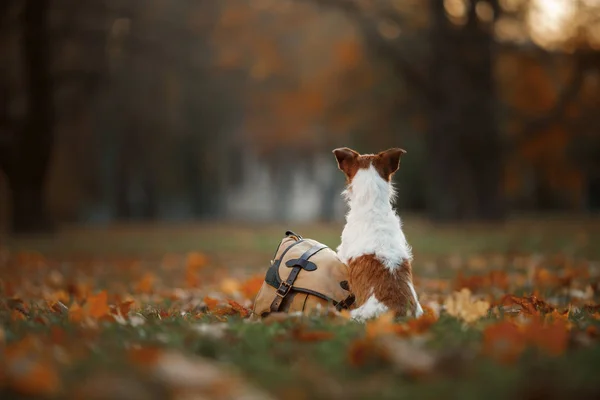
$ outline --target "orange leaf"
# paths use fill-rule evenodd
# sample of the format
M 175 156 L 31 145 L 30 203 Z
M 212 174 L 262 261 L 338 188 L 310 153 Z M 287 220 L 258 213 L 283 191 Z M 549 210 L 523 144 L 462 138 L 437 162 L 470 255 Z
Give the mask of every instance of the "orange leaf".
M 526 341 L 524 337 L 517 327 L 512 322 L 504 321 L 487 327 L 483 332 L 483 353 L 502 363 L 509 364 L 514 363 L 525 349 L 526 345 Z
M 216 308 L 219 303 L 220 302 L 216 299 L 206 296 L 203 300 L 207 307 L 209 311 L 211 311 Z
M 329 331 L 306 331 L 301 328 L 294 328 L 291 332 L 293 338 L 298 341 L 303 342 L 315 342 L 332 339 L 334 337 L 334 333 Z
M 568 331 L 566 323 L 560 320 L 556 320 L 549 324 L 545 324 L 539 319 L 534 319 L 525 327 L 525 336 L 528 340 L 530 344 L 535 346 L 549 354 L 555 356 L 562 354 L 566 350 L 568 343 Z
M 410 333 L 417 334 L 421 334 L 426 332 L 437 320 L 437 319 L 433 311 L 430 307 L 425 306 L 423 307 L 424 313 L 419 318 L 407 320 L 409 321 L 406 324 Z
M 251 299 L 255 298 L 258 293 L 264 282 L 264 276 L 260 275 L 261 276 L 256 276 L 249 279 L 243 283 L 240 289 L 242 293 L 246 298 Z
M 66 332 L 61 328 L 57 326 L 52 326 L 50 330 L 50 338 L 52 343 L 55 344 L 63 344 L 65 341 Z
M 136 287 L 136 291 L 142 293 L 149 293 L 152 291 L 155 279 L 155 278 L 154 274 L 150 273 L 146 273 L 138 283 Z
M 67 289 L 70 294 L 74 296 L 77 300 L 77 301 L 81 302 L 90 295 L 91 291 L 91 286 L 90 284 L 78 283 L 72 283 L 68 285 Z
M 204 254 L 197 252 L 192 252 L 187 255 L 186 262 L 186 271 L 196 271 L 204 267 L 208 264 L 208 259 Z
M 131 362 L 144 366 L 156 364 L 162 352 L 161 348 L 151 347 L 131 349 L 128 352 L 128 357 Z
M 190 288 L 195 288 L 200 286 L 200 280 L 198 276 L 196 271 L 191 269 L 186 269 L 185 278 L 186 286 Z
M 532 315 L 537 315 L 541 312 L 546 313 L 552 312 L 555 308 L 544 301 L 537 298 L 535 295 L 523 297 L 518 297 L 513 295 L 507 294 L 499 301 L 499 304 L 504 305 L 517 305 L 521 307 L 523 312 Z
M 19 310 L 13 309 L 10 313 L 10 317 L 12 321 L 23 320 L 27 319 L 26 318 L 26 316 L 21 312 Z
M 48 395 L 57 393 L 61 386 L 58 374 L 56 368 L 47 361 L 41 360 L 23 360 L 18 370 L 18 374 L 10 374 L 8 378 L 10 386 L 17 392 L 28 395 Z
M 93 318 L 98 319 L 110 313 L 110 310 L 108 306 L 107 299 L 107 291 L 102 291 L 95 296 L 88 297 L 89 311 L 89 315 Z
M 83 319 L 84 315 L 84 311 L 81 306 L 77 303 L 75 303 L 70 307 L 69 312 L 69 319 L 74 322 L 81 322 Z
M 66 291 L 62 290 L 58 290 L 50 295 L 48 299 L 49 300 L 55 302 L 60 302 L 64 304 L 68 304 L 70 300 L 70 296 L 69 295 Z
M 120 303 L 117 308 L 120 314 L 120 315 L 124 317 L 128 315 L 132 306 L 135 302 L 134 300 L 127 300 Z
M 49 304 L 49 308 L 53 310 L 55 312 L 61 314 L 66 313 L 68 312 L 68 308 L 65 304 L 60 301 L 54 301 L 56 302 L 52 302 Z
M 402 334 L 405 330 L 405 328 L 398 324 L 396 324 L 394 320 L 395 316 L 395 312 L 389 312 L 382 315 L 377 318 L 367 321 L 365 329 L 367 338 L 372 338 L 381 335 L 397 333 L 400 331 Z
M 348 361 L 351 366 L 356 367 L 360 367 L 366 364 L 370 360 L 376 357 L 380 350 L 378 346 L 371 340 L 365 338 L 353 341 L 350 345 L 348 351 Z
M 243 318 L 247 317 L 250 313 L 250 311 L 238 303 L 232 300 L 229 300 L 228 302 L 229 304 L 233 309 L 234 310 L 239 313 L 242 318 Z
M 221 316 L 232 315 L 239 314 L 236 310 L 229 306 L 221 305 L 211 310 L 212 315 Z

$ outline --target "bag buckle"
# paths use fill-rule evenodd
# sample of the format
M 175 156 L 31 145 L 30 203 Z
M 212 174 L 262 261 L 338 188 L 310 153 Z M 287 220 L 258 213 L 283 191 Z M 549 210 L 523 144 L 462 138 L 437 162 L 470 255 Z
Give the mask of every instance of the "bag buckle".
M 275 294 L 283 298 L 284 297 L 288 294 L 292 286 L 285 281 L 282 281 Z

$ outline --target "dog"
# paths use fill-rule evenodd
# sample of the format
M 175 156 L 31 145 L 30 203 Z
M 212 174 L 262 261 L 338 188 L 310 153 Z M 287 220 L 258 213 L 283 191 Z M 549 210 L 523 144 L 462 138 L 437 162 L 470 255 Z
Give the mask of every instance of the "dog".
M 341 237 L 341 243 L 337 249 L 338 256 L 349 268 L 349 284 L 351 292 L 356 296 L 356 308 L 351 311 L 351 319 L 362 322 L 391 311 L 395 312 L 396 316 L 404 316 L 410 313 L 417 318 L 423 314 L 412 280 L 412 252 L 403 232 L 400 218 L 393 209 L 392 204 L 395 194 L 391 179 L 399 167 L 400 157 L 407 152 L 399 148 L 392 148 L 377 154 L 361 154 L 349 148 L 345 147 L 333 150 L 339 169 L 346 175 L 346 187 L 342 194 L 349 207 L 344 228 Z

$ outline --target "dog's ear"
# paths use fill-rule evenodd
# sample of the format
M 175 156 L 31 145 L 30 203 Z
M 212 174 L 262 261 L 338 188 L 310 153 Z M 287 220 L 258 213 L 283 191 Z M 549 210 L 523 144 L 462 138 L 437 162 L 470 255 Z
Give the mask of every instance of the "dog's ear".
M 389 177 L 398 170 L 401 156 L 407 152 L 400 148 L 392 148 L 382 152 L 378 156 L 380 157 L 382 168 L 382 172 L 385 176 Z
M 352 167 L 360 155 L 360 154 L 353 150 L 344 146 L 343 148 L 338 148 L 333 150 L 332 152 L 335 156 L 338 164 L 338 168 L 342 171 L 348 176 L 350 176 Z

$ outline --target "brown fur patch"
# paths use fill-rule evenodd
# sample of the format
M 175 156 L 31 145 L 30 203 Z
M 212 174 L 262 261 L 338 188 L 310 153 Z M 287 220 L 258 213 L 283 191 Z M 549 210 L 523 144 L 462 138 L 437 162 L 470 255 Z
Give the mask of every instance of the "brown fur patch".
M 371 154 L 366 154 L 362 155 L 352 149 L 346 148 L 338 148 L 333 151 L 337 160 L 339 169 L 344 172 L 346 179 L 346 183 L 349 185 L 359 169 L 368 169 L 372 164 L 383 179 L 389 182 L 393 174 L 398 169 L 401 155 L 406 153 L 403 149 L 395 148 L 386 150 L 375 155 Z
M 416 304 L 408 283 L 412 283 L 412 270 L 410 262 L 406 259 L 393 273 L 387 268 L 372 254 L 368 254 L 350 260 L 348 264 L 349 270 L 349 283 L 351 292 L 356 296 L 356 308 L 365 303 L 372 294 L 382 303 L 399 316 L 405 316 L 407 311 L 410 310 L 414 313 L 416 309 Z

